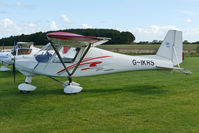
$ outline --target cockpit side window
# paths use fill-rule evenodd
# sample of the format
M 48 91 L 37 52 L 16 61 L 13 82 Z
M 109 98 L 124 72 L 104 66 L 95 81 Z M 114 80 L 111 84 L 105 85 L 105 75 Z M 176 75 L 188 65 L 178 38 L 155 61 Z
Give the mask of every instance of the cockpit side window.
M 75 48 L 73 47 L 69 48 L 65 46 L 63 47 L 62 47 L 59 53 L 60 53 L 60 57 L 61 56 L 64 63 L 70 63 L 74 62 L 80 50 L 80 48 Z M 57 56 L 53 59 L 54 64 L 55 63 L 60 63 L 60 61 Z

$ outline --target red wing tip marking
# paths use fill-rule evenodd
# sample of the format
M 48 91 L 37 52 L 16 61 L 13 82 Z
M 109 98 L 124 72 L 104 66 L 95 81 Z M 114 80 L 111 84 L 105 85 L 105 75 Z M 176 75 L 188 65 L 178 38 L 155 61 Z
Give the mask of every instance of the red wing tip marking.
M 58 39 L 68 40 L 83 41 L 89 41 L 87 42 L 91 41 L 95 41 L 98 40 L 97 37 L 91 36 L 85 36 L 77 34 L 66 32 L 51 32 L 53 33 L 48 33 L 47 36 L 51 38 Z

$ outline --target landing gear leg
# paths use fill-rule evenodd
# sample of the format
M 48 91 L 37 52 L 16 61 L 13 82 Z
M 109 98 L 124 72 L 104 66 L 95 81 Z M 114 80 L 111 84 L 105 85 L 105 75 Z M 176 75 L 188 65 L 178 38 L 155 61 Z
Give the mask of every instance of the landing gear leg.
M 29 93 L 32 91 L 33 91 L 37 88 L 35 86 L 31 85 L 32 80 L 32 76 L 26 76 L 25 83 L 21 83 L 18 87 L 19 91 L 24 94 Z

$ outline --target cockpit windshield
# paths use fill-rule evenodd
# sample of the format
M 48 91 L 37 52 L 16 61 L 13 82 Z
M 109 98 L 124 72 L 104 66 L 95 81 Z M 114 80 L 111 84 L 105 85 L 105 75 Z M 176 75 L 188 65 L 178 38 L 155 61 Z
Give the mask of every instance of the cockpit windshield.
M 39 62 L 49 62 L 47 61 L 51 60 L 51 62 L 55 63 L 59 63 L 61 62 L 57 55 L 52 48 L 50 44 L 50 43 L 48 44 L 41 49 L 35 56 L 36 60 Z M 60 48 L 56 48 L 59 50 L 59 53 L 64 63 L 73 63 L 75 60 L 80 50 L 80 48 L 70 47 L 71 48 L 64 46 Z

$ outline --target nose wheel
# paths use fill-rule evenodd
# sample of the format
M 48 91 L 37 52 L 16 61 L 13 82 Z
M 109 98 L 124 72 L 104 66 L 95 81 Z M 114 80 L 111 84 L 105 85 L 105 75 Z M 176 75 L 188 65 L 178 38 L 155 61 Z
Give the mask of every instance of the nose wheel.
M 20 93 L 25 94 L 29 93 L 35 90 L 36 88 L 36 86 L 31 85 L 32 77 L 28 76 L 27 75 L 25 82 L 26 83 L 23 83 L 19 84 L 18 88 L 20 92 Z
M 18 88 L 20 92 L 21 93 L 25 94 L 30 93 L 30 92 L 35 90 L 36 88 L 36 87 L 30 84 L 24 83 L 23 83 L 19 85 Z

